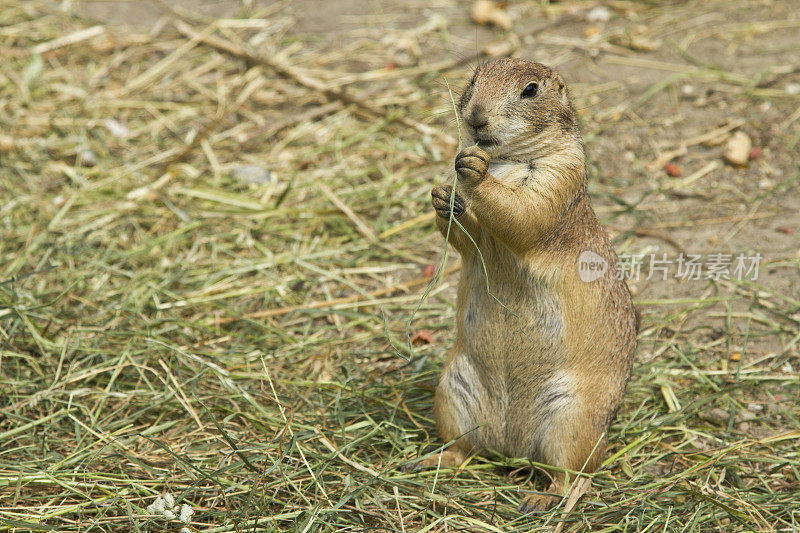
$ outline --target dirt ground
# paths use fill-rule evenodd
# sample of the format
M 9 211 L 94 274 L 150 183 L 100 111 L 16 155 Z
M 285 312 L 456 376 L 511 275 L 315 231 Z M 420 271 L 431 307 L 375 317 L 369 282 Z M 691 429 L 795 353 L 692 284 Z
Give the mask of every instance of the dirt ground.
M 800 36 L 793 2 L 765 1 L 759 2 L 672 2 L 654 10 L 646 3 L 610 3 L 621 11 L 608 22 L 590 23 L 581 15 L 595 4 L 565 5 L 563 19 L 549 20 L 536 13 L 536 3 L 512 2 L 508 5 L 515 22 L 511 33 L 519 39 L 514 54 L 557 67 L 569 82 L 585 124 L 587 153 L 597 181 L 612 186 L 614 195 L 639 207 L 637 221 L 668 235 L 686 252 L 699 254 L 763 252 L 768 261 L 778 262 L 798 252 L 800 217 L 793 179 L 797 171 L 798 127 L 796 90 L 800 58 L 797 43 Z M 311 1 L 277 2 L 226 0 L 129 1 L 83 0 L 74 3 L 80 13 L 97 21 L 145 30 L 176 13 L 222 18 L 275 13 L 292 19 L 284 37 L 344 48 L 365 38 L 379 38 L 388 30 L 413 29 L 439 15 L 447 19 L 451 42 L 427 47 L 422 37 L 415 52 L 431 63 L 451 57 L 470 58 L 488 44 L 509 35 L 471 22 L 464 4 L 455 2 L 413 2 L 336 0 L 320 3 Z M 690 190 L 655 191 L 664 179 L 663 168 L 651 166 L 660 154 L 702 134 L 738 120 L 763 155 L 745 169 L 721 165 L 702 175 Z M 676 159 L 686 177 L 722 156 L 722 139 L 694 148 Z M 785 295 L 800 296 L 796 271 L 761 269 L 771 288 Z M 644 297 L 692 296 L 698 287 L 649 283 L 635 289 Z M 638 49 L 593 42 L 592 36 L 602 33 L 623 44 L 632 35 L 643 43 Z M 675 252 L 674 242 L 637 238 L 637 251 L 650 246 Z M 346 60 L 347 72 L 367 71 L 379 58 Z M 771 196 L 768 191 L 785 182 L 790 189 Z M 669 86 L 644 100 L 648 91 L 665 82 Z M 717 82 L 734 77 L 736 89 Z M 404 61 L 420 60 L 415 57 L 399 52 Z M 615 226 L 631 224 L 623 217 Z M 760 99 L 741 97 L 756 94 Z M 598 110 L 605 120 L 597 121 Z
M 311 530 L 549 531 L 562 518 L 564 531 L 796 531 L 800 515 L 800 193 L 800 7 L 795 0 L 505 2 L 510 29 L 478 25 L 470 19 L 469 3 L 453 0 L 353 1 L 171 0 L 12 1 L 0 10 L 0 243 L 0 435 L 0 532 L 42 526 L 67 531 L 116 531 L 128 526 L 179 530 L 174 520 L 152 516 L 153 499 L 170 491 L 195 508 L 190 531 Z M 428 201 L 431 186 L 452 179 L 458 134 L 448 87 L 457 93 L 478 61 L 508 53 L 546 63 L 563 73 L 582 125 L 593 202 L 621 257 L 667 257 L 668 280 L 642 274 L 628 281 L 642 317 L 637 361 L 623 407 L 610 431 L 609 461 L 593 480 L 595 488 L 567 518 L 558 510 L 536 517 L 519 517 L 514 510 L 521 494 L 544 487 L 525 460 L 478 458 L 456 471 L 408 474 L 402 467 L 437 440 L 430 412 L 435 381 L 453 336 L 457 253 L 445 256 Z M 757 279 L 679 279 L 679 257 L 700 254 L 705 269 L 714 254 L 760 258 Z M 723 156 L 734 137 L 750 139 L 743 165 L 734 165 Z M 56 41 L 80 31 L 95 32 L 73 44 Z M 449 272 L 426 290 L 432 268 Z
M 379 39 L 387 32 L 414 28 L 441 16 L 448 20 L 449 43 L 429 42 L 422 36 L 412 50 L 389 50 L 403 61 L 439 61 L 449 58 L 471 58 L 488 44 L 514 35 L 515 55 L 555 66 L 568 79 L 585 127 L 588 158 L 596 180 L 610 187 L 607 192 L 637 207 L 636 221 L 622 215 L 611 225 L 615 228 L 640 223 L 671 239 L 641 238 L 625 243 L 621 251 L 671 253 L 715 254 L 763 253 L 767 265 L 795 257 L 800 249 L 800 199 L 797 195 L 798 139 L 797 94 L 800 32 L 796 19 L 796 5 L 789 1 L 731 2 L 673 2 L 654 9 L 645 2 L 610 3 L 620 11 L 607 22 L 590 23 L 584 15 L 594 4 L 563 4 L 565 14 L 554 20 L 541 17 L 534 2 L 510 2 L 515 25 L 509 34 L 473 24 L 462 2 L 326 1 L 275 2 L 228 0 L 127 1 L 83 0 L 74 3 L 80 13 L 98 21 L 145 30 L 177 13 L 222 18 L 275 13 L 292 19 L 284 38 L 335 47 L 353 46 L 366 37 Z M 735 121 L 744 121 L 739 128 L 748 134 L 762 155 L 745 169 L 722 164 L 701 175 L 689 189 L 669 186 L 671 192 L 663 192 L 664 170 L 652 164 L 665 152 L 688 140 Z M 694 147 L 676 160 L 685 177 L 722 158 L 725 137 Z M 632 283 L 641 298 L 692 297 L 701 289 L 696 283 Z M 797 299 L 800 295 L 796 268 L 762 268 L 759 273 L 770 289 Z M 380 57 L 349 59 L 331 66 L 358 73 L 380 64 Z M 599 35 L 624 44 L 639 38 L 642 46 L 627 48 L 596 39 Z M 668 86 L 650 95 L 661 83 Z M 720 81 L 734 79 L 734 87 Z

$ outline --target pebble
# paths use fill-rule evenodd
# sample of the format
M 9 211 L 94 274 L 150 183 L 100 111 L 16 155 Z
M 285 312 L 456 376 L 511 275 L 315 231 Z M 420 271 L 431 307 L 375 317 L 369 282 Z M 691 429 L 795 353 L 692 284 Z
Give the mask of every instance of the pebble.
M 746 422 L 754 420 L 756 417 L 756 415 L 747 409 L 744 409 L 740 410 L 737 416 L 737 420 L 741 420 Z
M 729 417 L 729 413 L 723 409 L 719 408 L 712 408 L 700 413 L 700 418 L 707 421 L 717 425 L 724 425 L 728 423 Z
M 86 167 L 94 167 L 97 163 L 97 158 L 94 152 L 88 148 L 79 150 L 78 155 L 81 164 Z
M 483 54 L 492 57 L 510 56 L 515 50 L 519 48 L 518 43 L 516 43 L 511 39 L 502 39 L 493 41 L 485 45 L 482 49 Z
M 593 8 L 586 14 L 586 21 L 594 23 L 597 22 L 605 22 L 611 19 L 612 13 L 608 7 L 600 5 Z
M 105 120 L 104 124 L 107 130 L 115 137 L 123 139 L 127 139 L 130 135 L 130 131 L 128 127 L 121 122 L 113 118 L 109 118 Z
M 727 162 L 733 165 L 741 167 L 747 166 L 749 160 L 749 156 L 752 146 L 752 142 L 749 136 L 742 131 L 737 131 L 728 139 L 724 153 L 724 157 Z
M 671 177 L 677 177 L 682 176 L 683 172 L 680 166 L 674 163 L 667 163 L 664 167 L 667 174 Z
M 512 20 L 508 13 L 495 2 L 490 0 L 477 0 L 473 5 L 471 11 L 471 17 L 474 22 L 480 25 L 493 25 L 508 31 L 512 26 Z
M 15 145 L 14 139 L 12 137 L 5 135 L 0 135 L 0 152 L 9 152 L 13 150 Z
M 257 184 L 261 185 L 273 182 L 275 179 L 272 173 L 268 170 L 258 165 L 243 165 L 235 167 L 232 171 L 233 178 L 242 183 L 249 184 Z

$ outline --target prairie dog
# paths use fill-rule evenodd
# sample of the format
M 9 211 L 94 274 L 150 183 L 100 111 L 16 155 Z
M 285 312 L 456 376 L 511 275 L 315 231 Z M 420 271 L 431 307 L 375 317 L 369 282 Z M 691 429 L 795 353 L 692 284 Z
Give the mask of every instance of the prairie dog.
M 620 404 L 629 377 L 636 344 L 637 318 L 626 283 L 616 278 L 616 255 L 590 204 L 581 136 L 563 78 L 543 64 L 507 57 L 480 65 L 460 98 L 458 108 L 467 137 L 474 142 L 455 157 L 458 184 L 453 203 L 453 215 L 468 233 L 468 237 L 454 222 L 449 227 L 449 241 L 463 257 L 458 290 L 455 343 L 447 355 L 435 396 L 434 414 L 440 438 L 456 443 L 423 465 L 458 466 L 468 455 L 490 449 L 512 457 L 526 457 L 536 462 L 576 471 L 593 472 L 605 456 L 606 432 Z M 431 190 L 438 229 L 447 236 L 453 188 L 445 186 Z M 521 512 L 544 510 L 557 500 L 555 496 L 529 495 L 518 505 Z M 550 493 L 561 494 L 565 475 L 556 471 Z M 585 274 L 587 254 L 595 269 Z

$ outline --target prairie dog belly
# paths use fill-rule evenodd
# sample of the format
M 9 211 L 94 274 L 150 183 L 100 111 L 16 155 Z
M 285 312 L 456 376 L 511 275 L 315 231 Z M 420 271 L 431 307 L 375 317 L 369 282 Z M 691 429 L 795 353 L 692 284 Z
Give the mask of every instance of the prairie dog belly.
M 478 254 L 472 258 L 464 257 L 464 268 L 481 269 L 470 276 L 462 276 L 462 284 L 459 288 L 459 315 L 457 321 L 457 344 L 461 349 L 454 356 L 450 371 L 443 374 L 443 382 L 452 381 L 451 385 L 467 418 L 460 421 L 461 430 L 481 426 L 469 439 L 475 448 L 491 448 L 510 456 L 532 456 L 541 437 L 531 431 L 531 422 L 535 420 L 543 423 L 552 409 L 561 405 L 571 397 L 566 387 L 567 381 L 562 370 L 564 363 L 562 346 L 564 325 L 562 310 L 556 293 L 543 282 L 521 268 L 514 268 L 515 276 L 509 277 L 507 267 L 505 278 L 493 283 L 493 268 L 487 263 L 490 295 L 487 291 L 486 278 Z
M 496 265 L 486 264 L 486 273 L 478 255 L 465 258 L 463 268 L 473 270 L 472 275 L 461 277 L 458 307 L 461 311 L 457 319 L 457 337 L 463 341 L 468 353 L 477 360 L 490 359 L 498 362 L 503 361 L 512 365 L 539 362 L 557 363 L 557 355 L 563 340 L 564 320 L 559 298 L 553 289 L 519 266 L 509 269 L 507 265 L 503 266 L 504 277 L 497 276 Z M 517 262 L 513 256 L 502 259 Z M 508 276 L 509 270 L 513 270 L 515 276 Z M 503 354 L 503 358 L 492 357 Z

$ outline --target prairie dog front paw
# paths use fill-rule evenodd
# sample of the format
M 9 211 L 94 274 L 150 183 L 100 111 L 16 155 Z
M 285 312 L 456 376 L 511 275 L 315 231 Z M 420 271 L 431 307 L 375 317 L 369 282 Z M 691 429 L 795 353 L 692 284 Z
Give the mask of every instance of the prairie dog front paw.
M 457 172 L 459 180 L 467 187 L 473 187 L 482 181 L 488 174 L 488 169 L 491 158 L 486 152 L 477 146 L 469 146 L 460 151 L 455 160 L 455 168 Z
M 444 219 L 450 219 L 451 197 L 453 202 L 452 210 L 454 218 L 457 218 L 465 212 L 465 204 L 463 198 L 458 194 L 453 192 L 452 186 L 434 187 L 431 192 L 432 200 L 432 204 L 438 216 Z

